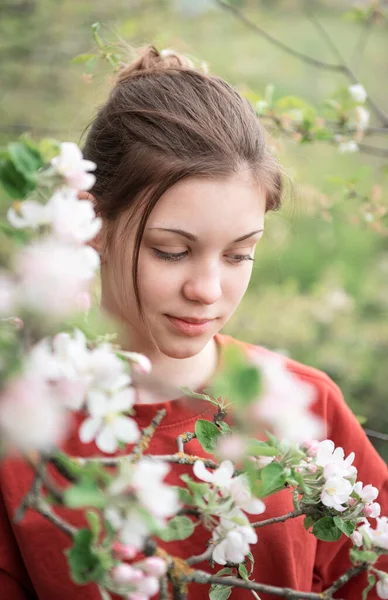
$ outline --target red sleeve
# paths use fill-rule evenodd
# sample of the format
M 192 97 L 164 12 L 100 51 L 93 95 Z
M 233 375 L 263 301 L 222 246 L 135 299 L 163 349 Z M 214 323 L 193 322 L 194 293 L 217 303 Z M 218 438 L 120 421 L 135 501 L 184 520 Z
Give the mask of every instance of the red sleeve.
M 355 454 L 354 464 L 358 470 L 357 481 L 362 481 L 364 485 L 371 483 L 380 491 L 377 500 L 381 506 L 381 515 L 388 515 L 388 467 L 374 448 L 352 412 L 345 402 L 340 390 L 329 378 L 324 384 L 323 416 L 328 426 L 327 438 L 332 439 L 336 446 L 344 447 L 345 457 L 354 450 Z M 349 550 L 352 546 L 350 541 L 344 534 L 338 542 L 318 542 L 315 562 L 313 591 L 320 592 L 328 587 L 351 566 L 349 558 Z M 362 591 L 367 585 L 367 578 L 365 573 L 351 580 L 337 592 L 336 597 L 345 600 L 356 600 L 361 599 Z M 383 555 L 375 565 L 382 570 L 388 572 L 388 555 Z M 368 600 L 379 600 L 375 588 L 368 594 Z M 370 519 L 372 526 L 376 523 L 374 519 Z
M 37 600 L 37 597 L 33 590 L 32 585 L 24 565 L 24 563 L 10 524 L 5 508 L 3 499 L 0 491 L 0 598 L 7 600 Z

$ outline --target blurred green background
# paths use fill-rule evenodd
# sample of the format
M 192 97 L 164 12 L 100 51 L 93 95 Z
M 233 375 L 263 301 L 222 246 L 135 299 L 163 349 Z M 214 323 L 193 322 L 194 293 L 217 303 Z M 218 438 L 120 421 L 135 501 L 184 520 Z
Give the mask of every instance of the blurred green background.
M 365 417 L 365 427 L 388 435 L 387 386 L 388 366 L 388 236 L 377 232 L 371 226 L 365 206 L 371 194 L 386 204 L 388 160 L 361 153 L 340 154 L 335 146 L 326 143 L 302 144 L 275 135 L 272 142 L 285 169 L 294 182 L 295 192 L 288 195 L 280 212 L 268 215 L 266 233 L 258 249 L 252 282 L 248 293 L 225 331 L 239 338 L 269 347 L 327 372 L 341 388 L 347 401 L 357 415 Z M 341 87 L 349 85 L 343 75 L 319 70 L 271 45 L 211 0 L 96 0 L 92 2 L 68 0 L 2 0 L 0 7 L 0 79 L 1 83 L 0 144 L 4 144 L 28 130 L 34 138 L 49 136 L 64 141 L 79 141 L 82 132 L 109 92 L 111 71 L 108 64 L 98 65 L 95 76 L 83 73 L 84 66 L 70 62 L 76 55 L 95 51 L 90 26 L 97 21 L 102 22 L 104 35 L 112 41 L 118 36 L 135 45 L 153 43 L 159 48 L 173 48 L 207 62 L 212 72 L 224 77 L 249 95 L 262 94 L 269 83 L 275 86 L 274 96 L 294 95 L 302 97 L 315 106 L 322 106 L 325 98 Z M 359 18 L 352 2 L 314 2 L 309 5 L 375 100 L 387 111 L 386 84 L 388 73 L 388 24 L 384 12 L 368 30 Z M 231 4 L 279 40 L 311 56 L 336 63 L 327 45 L 305 14 L 303 1 L 295 0 L 229 0 Z M 388 442 L 372 437 L 372 441 L 387 461 Z M 387 135 L 373 137 L 373 145 L 385 148 Z M 366 49 L 360 53 L 362 41 L 367 33 Z M 9 201 L 3 195 L 1 199 L 3 210 Z M 357 193 L 347 193 L 353 185 Z M 357 3 L 362 8 L 372 3 Z

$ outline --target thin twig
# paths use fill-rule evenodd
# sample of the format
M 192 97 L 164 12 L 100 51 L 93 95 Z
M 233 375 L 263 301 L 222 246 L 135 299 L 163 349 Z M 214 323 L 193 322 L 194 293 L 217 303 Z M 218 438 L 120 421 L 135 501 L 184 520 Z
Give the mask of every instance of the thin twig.
M 260 521 L 253 523 L 251 523 L 251 527 L 258 528 L 273 524 L 275 523 L 284 522 L 290 519 L 299 517 L 306 514 L 306 511 L 298 510 L 294 510 L 284 515 L 277 517 L 275 517 Z
M 233 14 L 237 19 L 243 23 L 249 28 L 278 48 L 308 64 L 324 70 L 342 73 L 354 84 L 360 83 L 356 75 L 353 71 L 343 60 L 342 56 L 320 23 L 317 22 L 314 17 L 311 17 L 319 28 L 322 35 L 333 50 L 335 49 L 336 55 L 341 57 L 341 64 L 334 64 L 315 59 L 301 52 L 295 50 L 269 34 L 249 19 L 237 8 L 228 4 L 225 0 L 214 0 L 217 5 Z M 384 126 L 388 126 L 388 116 L 368 95 L 367 102 L 376 115 Z
M 211 459 L 207 459 L 194 455 L 188 455 L 181 453 L 177 453 L 172 455 L 153 455 L 147 454 L 145 458 L 155 461 L 161 461 L 169 463 L 185 465 L 193 465 L 196 460 L 201 460 L 206 467 L 216 469 L 219 465 Z M 112 467 L 117 466 L 122 462 L 128 461 L 131 455 L 122 455 L 124 456 L 112 457 L 91 457 L 87 458 L 81 457 L 70 457 L 81 464 L 86 464 L 90 462 L 98 462 L 102 465 Z
M 365 428 L 364 430 L 368 437 L 370 437 L 386 441 L 388 441 L 388 434 Z
M 184 453 L 184 444 L 196 438 L 196 434 L 193 432 L 185 432 L 185 433 L 178 435 L 176 439 L 178 453 Z
M 251 590 L 291 599 L 298 600 L 322 600 L 322 594 L 307 592 L 302 592 L 288 588 L 284 588 L 248 581 L 234 577 L 224 577 L 212 575 L 203 571 L 196 570 L 189 574 L 190 581 L 205 584 L 213 584 L 229 586 Z
M 143 429 L 141 433 L 141 437 L 129 456 L 131 462 L 137 462 L 143 454 L 147 449 L 152 438 L 157 428 L 166 414 L 166 409 L 159 409 L 156 414 L 152 420 L 149 426 Z
M 248 27 L 275 46 L 293 56 L 307 63 L 319 68 L 337 72 L 341 72 L 344 70 L 342 65 L 329 63 L 311 57 L 290 47 L 272 36 L 249 19 L 239 10 L 235 7 L 222 0 L 214 0 L 216 4 L 217 4 L 225 10 L 231 12 L 234 16 Z
M 328 33 L 320 22 L 316 18 L 312 11 L 306 7 L 305 12 L 307 16 L 312 23 L 340 62 L 343 71 L 351 82 L 354 84 L 359 84 L 360 82 L 357 76 L 347 63 L 336 45 L 333 41 Z M 377 105 L 373 99 L 368 95 L 366 102 L 370 107 L 382 123 L 386 126 L 388 125 L 388 115 Z
M 351 62 L 355 71 L 359 71 L 362 59 L 365 53 L 366 47 L 369 40 L 373 25 L 375 20 L 376 11 L 374 10 L 369 17 L 366 22 L 362 26 L 360 35 L 353 52 L 353 56 Z
M 362 563 L 362 564 L 355 566 L 350 567 L 347 571 L 336 580 L 324 593 L 324 598 L 331 598 L 334 593 L 342 587 L 352 578 L 367 570 L 370 565 L 367 563 Z
M 166 576 L 165 576 L 160 579 L 159 596 L 159 600 L 169 600 L 170 597 L 168 587 L 168 580 Z
M 186 561 L 189 566 L 192 566 L 196 564 L 200 563 L 204 561 L 208 561 L 212 556 L 212 553 L 214 548 L 214 544 L 211 544 L 202 554 L 190 557 Z

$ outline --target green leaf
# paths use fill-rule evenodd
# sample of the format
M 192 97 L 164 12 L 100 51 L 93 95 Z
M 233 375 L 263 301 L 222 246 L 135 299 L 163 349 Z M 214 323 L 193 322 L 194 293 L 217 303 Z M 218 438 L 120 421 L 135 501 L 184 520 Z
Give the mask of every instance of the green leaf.
M 212 585 L 209 592 L 209 596 L 210 600 L 227 600 L 230 596 L 232 592 L 232 588 L 227 586 L 224 586 L 216 584 L 217 585 Z
M 348 521 L 345 521 L 341 518 L 337 516 L 336 515 L 333 519 L 336 526 L 348 537 L 350 537 L 353 533 L 355 529 L 355 524 Z
M 253 555 L 250 551 L 247 555 L 247 559 L 249 560 L 251 564 L 249 574 L 249 576 L 252 575 L 253 570 L 254 568 L 255 560 Z
M 96 56 L 94 53 L 85 53 L 75 56 L 71 61 L 71 63 L 76 64 L 81 64 L 85 63 Z
M 14 165 L 11 161 L 4 161 L 0 166 L 0 181 L 5 191 L 11 199 L 24 199 L 35 187 L 35 183 L 28 179 L 26 179 L 24 175 L 17 171 Z
M 193 534 L 194 530 L 194 524 L 188 517 L 184 516 L 177 516 L 169 520 L 168 527 L 160 532 L 159 536 L 162 540 L 167 542 L 177 540 L 183 540 L 189 537 Z
M 273 447 L 269 445 L 265 442 L 253 439 L 250 439 L 248 442 L 246 454 L 253 456 L 275 456 L 279 453 L 278 449 Z
M 85 61 L 84 69 L 85 73 L 90 74 L 94 71 L 96 66 L 99 59 L 99 57 L 97 56 L 92 56 L 86 63 Z
M 222 421 L 220 421 L 219 424 L 220 429 L 223 435 L 226 435 L 231 433 L 232 431 L 230 427 L 226 422 Z
M 242 563 L 241 563 L 238 568 L 238 571 L 241 578 L 247 581 L 249 581 L 249 577 L 248 572 L 246 566 Z
M 320 519 L 314 524 L 312 532 L 319 540 L 326 541 L 330 542 L 339 540 L 342 534 L 341 530 L 336 525 L 333 518 L 329 516 L 327 516 Z
M 95 482 L 88 478 L 83 478 L 76 484 L 66 489 L 64 493 L 64 498 L 65 504 L 71 508 L 90 507 L 101 508 L 105 508 L 106 499 L 104 494 L 97 486 Z
M 98 541 L 101 529 L 101 525 L 99 513 L 93 510 L 89 510 L 91 511 L 87 511 L 86 516 L 88 522 L 93 536 L 93 541 L 96 542 Z
M 214 377 L 211 388 L 213 396 L 218 397 L 227 398 L 243 406 L 247 405 L 259 396 L 260 390 L 260 372 L 255 366 L 248 362 L 242 350 L 236 345 L 231 345 L 225 349 L 223 357 L 223 369 Z
M 195 503 L 193 499 L 193 497 L 190 493 L 186 488 L 182 488 L 178 486 L 172 486 L 174 490 L 175 489 L 179 495 L 179 500 L 184 504 L 190 506 L 195 505 Z
M 378 558 L 378 554 L 373 551 L 364 550 L 360 550 L 356 548 L 352 548 L 350 551 L 350 558 L 353 564 L 358 564 L 364 562 L 366 562 L 370 564 L 374 564 Z
M 98 554 L 92 548 L 93 537 L 92 532 L 87 529 L 81 529 L 75 534 L 73 546 L 68 550 L 65 551 L 69 563 L 71 576 L 74 582 L 81 585 L 93 581 L 99 581 L 102 577 L 104 573 L 104 569 L 102 568 Z
M 43 165 L 42 158 L 38 149 L 33 147 L 29 144 L 21 142 L 15 142 L 8 145 L 10 159 L 18 172 L 26 176 L 27 178 L 36 173 Z
M 372 590 L 376 583 L 376 577 L 371 573 L 369 573 L 368 576 L 368 585 L 363 591 L 362 596 L 362 600 L 367 600 L 367 598 L 370 590 L 371 591 Z
M 264 497 L 274 493 L 283 489 L 287 479 L 282 466 L 278 463 L 273 462 L 268 465 L 261 470 L 260 475 L 260 482 L 258 488 L 258 493 L 259 497 Z
M 314 519 L 310 516 L 306 516 L 303 523 L 305 529 L 308 530 L 314 525 Z
M 222 435 L 220 431 L 217 426 L 213 423 L 209 421 L 201 419 L 197 419 L 195 426 L 195 433 L 198 440 L 204 450 L 209 454 L 213 454 L 217 444 L 218 439 Z

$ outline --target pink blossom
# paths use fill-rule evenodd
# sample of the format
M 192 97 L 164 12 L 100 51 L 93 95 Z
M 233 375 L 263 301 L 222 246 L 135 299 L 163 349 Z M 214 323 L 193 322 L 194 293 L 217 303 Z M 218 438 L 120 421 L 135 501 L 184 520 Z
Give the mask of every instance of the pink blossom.
M 228 435 L 220 437 L 220 439 L 217 445 L 217 453 L 222 460 L 230 460 L 236 462 L 243 457 L 246 449 L 246 442 L 243 437 L 233 434 L 235 435 Z
M 9 381 L 0 396 L 0 429 L 10 444 L 24 451 L 36 450 L 41 451 L 48 451 L 63 441 L 67 435 L 69 423 L 68 416 L 63 407 L 57 400 L 46 382 L 37 376 L 31 375 L 26 375 L 14 380 Z
M 362 536 L 360 532 L 356 530 L 356 532 L 355 530 L 351 536 L 350 536 L 353 543 L 355 545 L 359 547 L 363 544 L 363 541 Z
M 143 570 L 147 572 L 148 574 L 158 578 L 163 576 L 167 570 L 167 565 L 166 561 L 161 558 L 156 556 L 153 556 L 146 559 L 143 564 Z
M 138 552 L 136 547 L 129 544 L 124 544 L 116 540 L 112 546 L 113 554 L 116 559 L 125 560 L 130 560 L 134 558 Z
M 310 409 L 315 400 L 316 390 L 314 386 L 301 380 L 287 369 L 283 357 L 270 354 L 263 354 L 256 352 L 250 353 L 250 357 L 260 370 L 262 381 L 262 393 L 255 403 L 250 406 L 249 417 L 267 425 L 271 427 L 276 436 L 282 439 L 285 438 L 292 442 L 300 442 L 321 437 L 323 430 L 323 423 L 321 419 L 312 413 Z
M 87 291 L 99 265 L 99 256 L 93 248 L 87 246 L 79 247 L 73 247 L 57 241 L 53 238 L 48 238 L 34 242 L 22 250 L 16 258 L 16 270 L 19 280 L 20 299 L 25 306 L 49 316 L 61 318 L 78 310 L 77 299 L 80 293 Z
M 65 179 L 67 185 L 78 190 L 88 190 L 95 184 L 95 176 L 87 172 L 96 170 L 96 164 L 91 161 L 83 159 L 82 153 L 78 146 L 73 143 L 65 142 L 60 145 L 61 150 L 59 155 L 52 159 L 51 163 L 58 173 L 60 175 Z
M 118 584 L 122 585 L 129 584 L 138 584 L 144 577 L 142 571 L 131 566 L 125 563 L 122 563 L 112 569 L 112 577 L 114 581 Z

